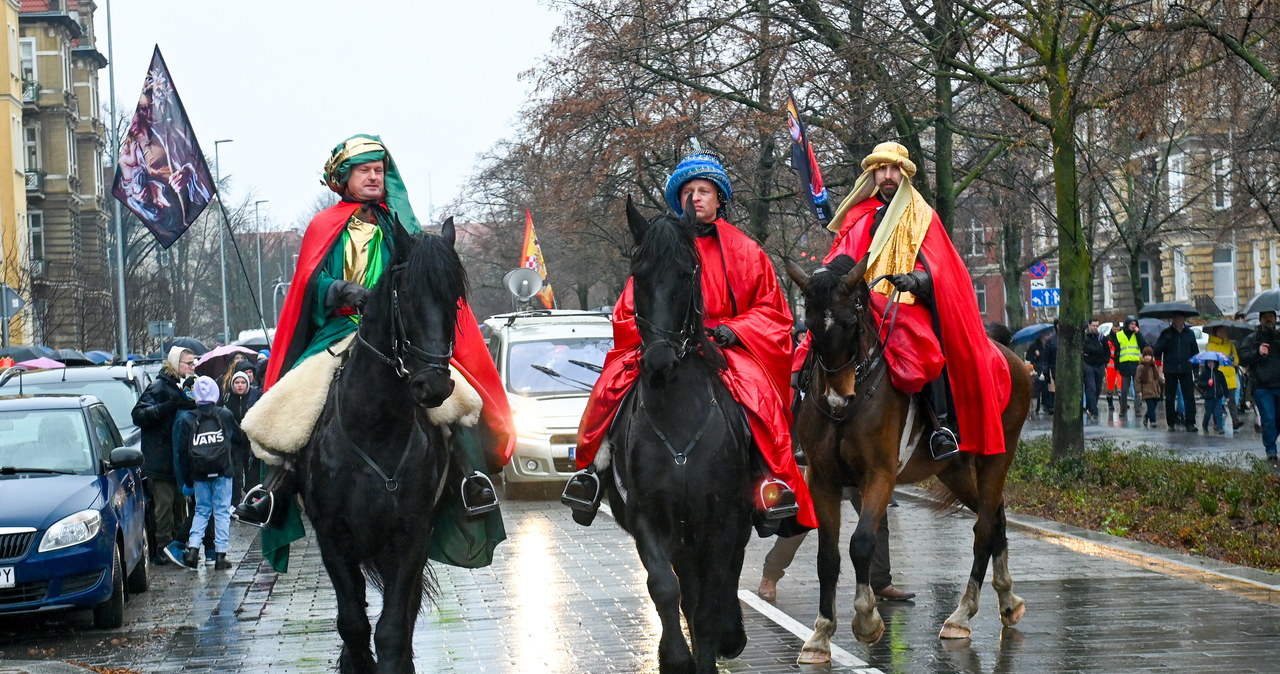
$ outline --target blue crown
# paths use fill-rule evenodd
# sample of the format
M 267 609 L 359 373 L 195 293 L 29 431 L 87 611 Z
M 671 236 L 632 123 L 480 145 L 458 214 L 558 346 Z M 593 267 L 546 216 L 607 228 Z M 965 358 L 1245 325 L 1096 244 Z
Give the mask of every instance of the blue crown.
M 732 199 L 732 193 L 728 175 L 718 158 L 711 154 L 697 153 L 685 157 L 667 180 L 665 187 L 665 200 L 677 215 L 683 215 L 683 208 L 679 198 L 680 189 L 689 181 L 695 179 L 706 179 L 715 184 L 722 194 L 725 204 Z

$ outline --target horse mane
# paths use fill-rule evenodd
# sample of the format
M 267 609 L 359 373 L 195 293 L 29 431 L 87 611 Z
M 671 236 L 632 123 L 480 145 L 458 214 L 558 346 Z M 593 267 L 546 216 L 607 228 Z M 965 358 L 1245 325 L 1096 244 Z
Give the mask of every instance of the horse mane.
M 632 263 L 631 273 L 633 277 L 645 277 L 664 274 L 673 269 L 695 269 L 695 282 L 692 287 L 695 314 L 701 319 L 706 312 L 700 284 L 701 270 L 700 260 L 694 240 L 694 232 L 678 219 L 667 214 L 661 214 L 653 219 L 641 240 L 636 242 L 631 255 Z M 718 346 L 709 339 L 704 330 L 698 329 L 693 336 L 699 350 L 715 371 L 726 369 L 728 365 Z
M 465 300 L 469 290 L 469 281 L 464 267 L 456 251 L 441 235 L 423 232 L 412 236 L 413 245 L 407 251 L 405 262 L 408 276 L 418 282 L 425 282 L 426 288 L 445 304 L 455 303 L 460 299 Z

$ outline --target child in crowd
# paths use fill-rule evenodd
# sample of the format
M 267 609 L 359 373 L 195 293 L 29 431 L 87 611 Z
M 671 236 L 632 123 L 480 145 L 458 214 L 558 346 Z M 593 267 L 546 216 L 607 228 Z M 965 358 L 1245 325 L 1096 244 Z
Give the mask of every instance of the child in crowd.
M 175 476 L 185 491 L 193 490 L 196 504 L 183 563 L 191 569 L 198 568 L 200 545 L 210 518 L 214 524 L 215 570 L 231 569 L 232 565 L 227 558 L 232 500 L 232 446 L 243 441 L 242 433 L 232 413 L 216 404 L 219 398 L 218 385 L 212 378 L 201 376 L 194 383 L 193 390 L 196 409 L 181 413 L 174 425 Z
M 1144 427 L 1152 428 L 1156 426 L 1156 412 L 1158 404 L 1164 397 L 1164 388 L 1165 380 L 1162 370 L 1155 361 L 1153 347 L 1145 346 L 1135 375 L 1135 379 L 1139 396 L 1146 402 L 1146 410 L 1143 419 Z
M 1212 417 L 1215 430 L 1218 434 L 1225 434 L 1223 409 L 1224 397 L 1228 392 L 1225 374 L 1219 369 L 1217 360 L 1207 360 L 1202 367 L 1197 382 L 1205 403 L 1205 409 L 1201 425 L 1202 431 L 1207 434 L 1209 430 L 1209 422 Z

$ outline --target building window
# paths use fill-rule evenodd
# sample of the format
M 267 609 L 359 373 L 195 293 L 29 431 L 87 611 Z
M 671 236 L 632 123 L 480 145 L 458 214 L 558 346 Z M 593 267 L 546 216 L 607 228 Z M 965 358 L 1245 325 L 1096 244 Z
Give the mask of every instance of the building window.
M 1236 271 L 1235 264 L 1235 252 L 1232 247 L 1216 248 L 1213 254 L 1214 301 L 1225 315 L 1231 315 L 1235 313 L 1237 306 Z
M 1152 283 L 1151 264 L 1149 260 L 1139 260 L 1138 264 L 1139 276 L 1139 291 L 1143 305 L 1153 302 L 1152 291 Z
M 1190 271 L 1184 250 L 1176 248 L 1173 252 L 1174 282 L 1174 300 L 1183 301 L 1190 299 Z
M 1253 294 L 1259 294 L 1263 289 L 1262 279 L 1263 257 L 1263 248 L 1261 240 L 1253 242 L 1252 266 L 1253 270 Z
M 34 38 L 21 38 L 20 43 L 21 75 L 23 81 L 30 82 L 37 82 L 37 67 L 35 55 L 35 42 Z
M 43 225 L 43 213 L 40 211 L 32 211 L 27 213 L 29 237 L 29 246 L 30 258 L 33 260 L 45 260 L 45 239 Z
M 73 179 L 78 178 L 78 169 L 77 146 L 73 127 L 67 127 L 68 167 L 68 177 Z
M 1230 176 L 1231 164 L 1230 157 L 1222 153 L 1216 153 L 1211 163 L 1212 196 L 1214 208 L 1220 210 L 1229 209 L 1232 205 L 1231 185 Z
M 976 281 L 973 284 L 980 314 L 985 315 L 987 312 L 987 307 L 986 286 L 984 282 Z
M 972 257 L 982 257 L 986 254 L 985 244 L 983 237 L 983 228 L 979 221 L 975 218 L 970 218 L 968 227 L 965 233 L 967 239 L 966 254 Z
M 1168 205 L 1170 211 L 1175 211 L 1181 208 L 1185 203 L 1185 180 L 1186 154 L 1176 154 L 1168 156 L 1167 165 Z
M 25 162 L 25 169 L 28 171 L 36 171 L 40 170 L 42 166 L 40 152 L 40 127 L 38 122 L 29 125 L 24 128 Z

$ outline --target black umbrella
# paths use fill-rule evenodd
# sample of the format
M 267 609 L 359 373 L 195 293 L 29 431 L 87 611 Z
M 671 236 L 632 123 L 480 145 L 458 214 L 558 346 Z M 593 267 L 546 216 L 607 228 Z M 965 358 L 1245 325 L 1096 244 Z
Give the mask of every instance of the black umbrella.
M 1203 326 L 1205 332 L 1211 334 L 1214 329 L 1220 327 L 1226 328 L 1228 338 L 1234 341 L 1240 341 L 1247 337 L 1254 332 L 1255 326 L 1247 322 L 1230 320 L 1223 319 L 1210 322 Z
M 1267 311 L 1280 313 L 1280 289 L 1273 289 L 1259 293 L 1252 298 L 1244 310 L 1244 314 L 1252 314 Z
M 1187 303 L 1183 302 L 1161 302 L 1145 305 L 1138 315 L 1141 317 L 1160 318 L 1171 318 L 1176 314 L 1180 313 L 1187 317 L 1192 317 L 1200 315 L 1194 307 Z
M 1170 323 L 1156 318 L 1143 318 L 1138 320 L 1139 329 L 1144 338 L 1149 344 L 1154 345 L 1156 340 L 1164 329 L 1169 327 Z
M 167 355 L 168 351 L 174 346 L 182 347 L 190 350 L 197 356 L 203 355 L 209 350 L 201 341 L 193 337 L 187 336 L 183 336 L 174 338 L 165 342 L 162 351 L 162 355 Z
M 244 340 L 236 342 L 236 346 L 242 346 L 255 351 L 270 348 L 270 341 L 265 337 L 261 335 L 255 335 Z
M 94 361 L 80 351 L 75 349 L 58 349 L 52 357 L 53 359 L 63 363 L 64 365 L 73 366 L 95 365 Z
M 47 354 L 42 351 L 30 346 L 12 345 L 11 346 L 0 349 L 0 357 L 10 357 L 16 362 L 21 362 L 35 359 L 41 357 L 47 357 Z

